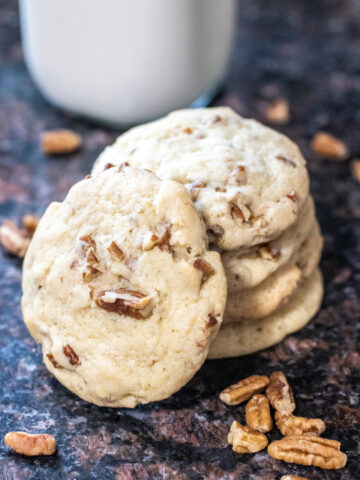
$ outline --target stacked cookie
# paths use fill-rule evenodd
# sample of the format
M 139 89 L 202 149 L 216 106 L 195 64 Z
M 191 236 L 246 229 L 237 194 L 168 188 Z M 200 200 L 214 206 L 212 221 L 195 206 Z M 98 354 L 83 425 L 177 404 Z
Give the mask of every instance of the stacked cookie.
M 322 248 L 322 238 L 315 215 L 313 199 L 309 193 L 309 182 L 305 161 L 296 145 L 287 138 L 253 120 L 244 119 L 228 108 L 177 111 L 158 121 L 132 129 L 123 135 L 102 153 L 92 169 L 94 175 L 106 168 L 126 162 L 137 167 L 151 170 L 162 179 L 173 179 L 185 185 L 191 193 L 195 205 L 205 222 L 211 249 L 220 251 L 227 279 L 228 293 L 224 324 L 210 347 L 209 358 L 218 358 L 248 354 L 279 342 L 284 336 L 301 328 L 318 310 L 322 296 L 322 283 L 318 265 Z
M 319 307 L 322 296 L 322 279 L 317 267 L 322 247 L 321 234 L 316 220 L 305 161 L 298 149 L 290 140 L 255 121 L 244 119 L 228 108 L 177 111 L 158 121 L 132 129 L 123 135 L 97 159 L 91 176 L 73 186 L 63 202 L 51 204 L 38 225 L 24 262 L 22 307 L 26 324 L 34 338 L 41 343 L 46 367 L 68 388 L 86 400 L 101 406 L 129 407 L 166 398 L 186 384 L 206 359 L 242 355 L 270 346 L 308 322 Z

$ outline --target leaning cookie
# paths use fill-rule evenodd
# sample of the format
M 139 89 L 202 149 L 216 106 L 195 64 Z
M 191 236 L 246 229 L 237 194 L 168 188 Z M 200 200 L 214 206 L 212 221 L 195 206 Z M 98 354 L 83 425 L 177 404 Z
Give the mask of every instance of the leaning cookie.
M 323 244 L 323 240 L 318 222 L 314 219 L 311 233 L 307 239 L 299 245 L 299 249 L 286 265 L 276 271 L 260 284 L 253 288 L 231 293 L 228 296 L 224 319 L 224 323 L 235 322 L 240 322 L 260 319 L 270 314 L 287 301 L 303 280 L 310 276 L 319 263 Z
M 299 288 L 293 295 L 289 301 L 278 310 L 261 320 L 242 323 L 230 323 L 222 326 L 218 334 L 211 345 L 208 358 L 213 359 L 240 356 L 250 354 L 267 348 L 282 341 L 286 336 L 297 331 L 306 325 L 316 313 L 320 307 L 323 294 L 323 285 L 320 270 L 317 268 L 312 274 Z
M 185 185 L 192 193 L 195 204 L 205 221 L 210 240 L 222 249 L 229 250 L 247 247 L 272 240 L 288 228 L 296 221 L 308 195 L 309 183 L 305 162 L 297 146 L 285 136 L 255 121 L 243 118 L 227 107 L 183 110 L 174 112 L 160 120 L 134 128 L 119 137 L 116 142 L 102 153 L 94 165 L 93 174 L 98 174 L 111 164 L 117 165 L 125 161 L 136 167 L 150 169 L 162 179 L 173 179 Z
M 205 360 L 210 342 L 220 327 L 226 299 L 226 282 L 219 254 L 207 250 L 205 228 L 185 187 L 173 181 L 161 181 L 151 173 L 125 166 L 121 166 L 80 182 L 71 189 L 64 202 L 51 204 L 39 224 L 26 256 L 24 266 L 22 304 L 25 322 L 34 338 L 41 343 L 46 365 L 61 383 L 85 400 L 102 406 L 130 407 L 168 397 L 188 382 Z

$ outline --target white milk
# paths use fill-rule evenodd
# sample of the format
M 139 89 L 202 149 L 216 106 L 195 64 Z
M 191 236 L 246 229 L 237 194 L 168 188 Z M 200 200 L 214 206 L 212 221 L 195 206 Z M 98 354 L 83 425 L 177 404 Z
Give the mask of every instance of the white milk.
M 234 21 L 235 0 L 20 0 L 22 34 L 25 57 L 28 67 L 37 86 L 50 102 L 68 111 L 113 124 L 124 125 L 146 121 L 160 116 L 171 110 L 187 106 L 204 94 L 210 95 L 220 84 L 224 76 L 230 52 Z

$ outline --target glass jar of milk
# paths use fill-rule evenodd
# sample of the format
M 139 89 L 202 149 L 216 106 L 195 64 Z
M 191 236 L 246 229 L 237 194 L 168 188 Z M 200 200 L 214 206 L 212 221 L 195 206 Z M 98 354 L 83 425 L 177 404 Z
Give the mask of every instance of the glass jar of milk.
M 36 85 L 51 103 L 70 112 L 113 125 L 128 125 L 146 121 L 160 116 L 171 110 L 195 104 L 199 106 L 209 101 L 220 85 L 224 77 L 230 53 L 234 22 L 235 0 L 20 0 L 20 9 L 23 45 L 26 62 Z

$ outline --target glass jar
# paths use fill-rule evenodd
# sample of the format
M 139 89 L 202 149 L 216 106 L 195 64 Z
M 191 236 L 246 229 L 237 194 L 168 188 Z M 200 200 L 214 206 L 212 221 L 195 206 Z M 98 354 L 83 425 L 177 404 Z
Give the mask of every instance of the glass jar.
M 119 126 L 129 125 L 154 119 L 172 110 L 194 104 L 198 106 L 206 104 L 213 96 L 224 78 L 230 53 L 235 17 L 235 0 L 20 0 L 21 30 L 26 63 L 37 86 L 49 102 L 67 111 L 99 121 Z

